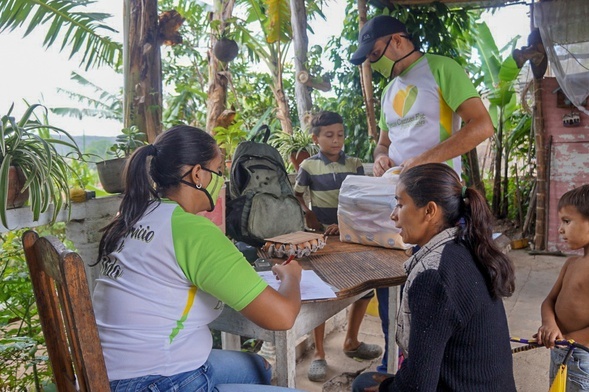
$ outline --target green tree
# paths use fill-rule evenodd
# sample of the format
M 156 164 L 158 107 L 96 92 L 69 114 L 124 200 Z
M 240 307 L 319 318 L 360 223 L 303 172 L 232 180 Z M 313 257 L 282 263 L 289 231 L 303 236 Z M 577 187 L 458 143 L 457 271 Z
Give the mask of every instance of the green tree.
M 44 47 L 52 46 L 57 40 L 61 39 L 61 49 L 70 48 L 70 58 L 79 52 L 83 55 L 80 64 L 85 66 L 86 70 L 92 67 L 107 65 L 117 68 L 122 64 L 122 45 L 109 38 L 105 33 L 116 31 L 105 23 L 111 14 L 93 12 L 87 8 L 95 1 L 87 0 L 3 0 L 0 15 L 0 33 L 24 27 L 26 36 L 43 24 L 49 26 L 43 42 Z
M 528 137 L 531 123 L 526 116 L 521 114 L 521 106 L 517 100 L 515 85 L 520 71 L 511 55 L 518 37 L 511 40 L 506 46 L 499 50 L 489 29 L 485 23 L 478 23 L 475 47 L 479 53 L 480 63 L 480 71 L 484 88 L 483 94 L 490 103 L 489 110 L 496 132 L 493 140 L 494 144 L 494 169 L 493 188 L 491 208 L 495 216 L 499 218 L 507 218 L 509 213 L 509 168 L 511 154 L 514 148 L 520 145 L 522 138 Z M 504 57 L 503 53 L 510 53 Z

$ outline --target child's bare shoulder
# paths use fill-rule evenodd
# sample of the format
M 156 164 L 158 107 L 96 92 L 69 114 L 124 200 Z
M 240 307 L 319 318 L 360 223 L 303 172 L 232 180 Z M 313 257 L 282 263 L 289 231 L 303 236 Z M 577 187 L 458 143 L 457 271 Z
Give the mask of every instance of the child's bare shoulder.
M 589 270 L 589 256 L 572 256 L 568 258 L 562 268 L 568 270 L 566 271 L 588 270 Z

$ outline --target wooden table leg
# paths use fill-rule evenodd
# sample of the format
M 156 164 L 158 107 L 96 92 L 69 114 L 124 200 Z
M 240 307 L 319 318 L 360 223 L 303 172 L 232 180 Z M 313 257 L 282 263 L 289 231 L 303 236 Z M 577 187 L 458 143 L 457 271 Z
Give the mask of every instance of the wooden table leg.
M 398 346 L 396 342 L 396 333 L 397 315 L 400 304 L 400 286 L 389 287 L 389 304 L 388 302 L 389 312 L 388 345 L 387 368 L 387 372 L 391 374 L 396 374 L 398 367 Z
M 295 388 L 296 364 L 296 337 L 294 332 L 292 329 L 287 331 L 279 331 L 275 332 L 276 352 L 276 364 L 275 368 L 276 374 L 276 382 L 278 386 L 293 388 Z
M 222 349 L 227 350 L 231 350 L 240 351 L 241 349 L 241 341 L 240 336 L 225 332 L 221 332 L 221 337 Z

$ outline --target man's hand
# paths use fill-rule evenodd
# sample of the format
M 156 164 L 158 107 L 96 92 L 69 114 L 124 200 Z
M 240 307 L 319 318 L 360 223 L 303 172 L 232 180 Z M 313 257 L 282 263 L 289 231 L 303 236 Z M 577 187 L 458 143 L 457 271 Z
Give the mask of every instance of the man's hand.
M 383 175 L 388 169 L 394 166 L 394 162 L 386 155 L 383 154 L 376 157 L 373 167 L 373 173 L 375 177 L 379 177 Z
M 316 216 L 315 213 L 310 210 L 306 212 L 305 217 L 306 226 L 311 229 L 316 230 L 323 230 L 323 226 L 319 221 Z
M 326 229 L 324 233 L 326 235 L 339 235 L 339 229 L 337 224 L 330 224 Z

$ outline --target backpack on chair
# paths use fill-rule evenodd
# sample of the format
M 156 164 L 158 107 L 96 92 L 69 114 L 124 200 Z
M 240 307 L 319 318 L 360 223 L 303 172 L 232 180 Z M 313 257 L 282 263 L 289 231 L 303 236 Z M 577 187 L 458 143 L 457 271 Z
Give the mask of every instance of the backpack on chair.
M 271 131 L 267 125 L 263 125 L 252 139 L 256 139 L 264 131 L 264 136 L 262 142 L 251 140 L 240 143 L 234 154 L 231 169 L 229 191 L 230 199 L 227 203 L 227 211 L 226 222 L 228 235 L 236 240 L 258 247 L 264 245 L 264 239 L 280 235 L 304 230 L 304 217 L 302 209 L 294 194 L 292 186 L 289 181 L 282 157 L 276 149 L 267 143 Z

